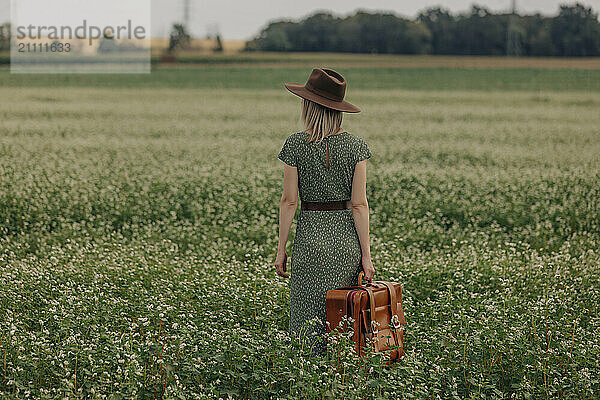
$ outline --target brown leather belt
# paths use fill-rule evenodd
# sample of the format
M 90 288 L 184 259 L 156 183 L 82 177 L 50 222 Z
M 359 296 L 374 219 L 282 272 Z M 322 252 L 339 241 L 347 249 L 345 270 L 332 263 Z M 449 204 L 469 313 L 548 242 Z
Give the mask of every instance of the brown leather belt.
M 350 201 L 341 201 L 319 202 L 313 202 L 301 201 L 301 210 L 335 210 L 350 209 L 351 205 Z

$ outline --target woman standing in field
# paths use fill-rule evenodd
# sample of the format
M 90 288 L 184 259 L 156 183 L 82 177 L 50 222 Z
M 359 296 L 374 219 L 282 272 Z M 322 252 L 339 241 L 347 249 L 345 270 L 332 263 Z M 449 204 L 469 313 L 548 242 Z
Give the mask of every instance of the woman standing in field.
M 287 256 L 285 249 L 290 229 L 297 207 L 299 193 L 301 202 L 292 254 L 289 311 L 289 334 L 304 340 L 304 344 L 317 355 L 324 355 L 326 351 L 326 292 L 333 288 L 358 285 L 358 274 L 362 268 L 368 281 L 375 273 L 371 259 L 369 239 L 369 210 L 366 195 L 366 160 L 372 156 L 364 139 L 349 133 L 341 128 L 342 112 L 358 113 L 361 109 L 343 100 L 347 81 L 334 70 L 315 68 L 312 72 L 306 84 L 285 83 L 286 89 L 302 98 L 302 114 L 305 130 L 289 135 L 277 157 L 284 162 L 284 185 L 280 206 L 279 243 L 275 265 L 278 275 L 289 278 L 286 272 Z

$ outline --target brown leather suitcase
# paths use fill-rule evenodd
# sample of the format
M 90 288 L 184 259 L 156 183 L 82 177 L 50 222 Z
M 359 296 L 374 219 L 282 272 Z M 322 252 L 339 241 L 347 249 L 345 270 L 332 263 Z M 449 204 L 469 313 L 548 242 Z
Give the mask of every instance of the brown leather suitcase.
M 359 286 L 351 286 L 328 290 L 326 296 L 327 332 L 334 330 L 352 335 L 352 339 L 355 343 L 355 350 L 360 357 L 364 356 L 367 343 L 367 338 L 372 340 L 371 345 L 374 352 L 386 352 L 386 365 L 390 365 L 404 355 L 403 338 L 405 320 L 402 303 L 402 291 L 400 283 L 384 281 L 370 281 L 364 286 L 362 280 L 364 272 L 360 271 L 358 281 Z M 343 319 L 344 314 L 353 320 Z

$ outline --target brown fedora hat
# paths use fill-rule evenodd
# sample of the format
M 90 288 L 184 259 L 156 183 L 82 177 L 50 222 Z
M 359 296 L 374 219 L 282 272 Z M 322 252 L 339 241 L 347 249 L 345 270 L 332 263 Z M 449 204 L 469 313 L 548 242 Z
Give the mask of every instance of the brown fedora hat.
M 290 83 L 285 83 L 285 87 L 294 94 L 305 99 L 312 101 L 326 107 L 345 112 L 353 113 L 357 113 L 361 111 L 359 108 L 343 99 L 345 94 L 346 86 L 346 81 L 341 74 L 333 70 L 324 68 L 315 68 L 310 75 L 306 84 Z

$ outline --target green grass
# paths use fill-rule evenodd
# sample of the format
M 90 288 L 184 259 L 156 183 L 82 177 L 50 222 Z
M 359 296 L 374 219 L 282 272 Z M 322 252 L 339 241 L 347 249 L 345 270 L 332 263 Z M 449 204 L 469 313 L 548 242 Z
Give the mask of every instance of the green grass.
M 344 75 L 348 81 L 348 94 L 352 95 L 353 90 L 366 89 L 397 89 L 439 91 L 469 90 L 486 91 L 596 91 L 600 90 L 600 70 L 533 69 L 429 68 L 368 68 L 338 67 L 334 63 L 330 65 Z M 249 67 L 231 66 L 229 67 L 198 67 L 164 68 L 156 69 L 150 74 L 42 74 L 38 75 L 18 74 L 10 74 L 8 69 L 0 70 L 0 87 L 96 87 L 119 88 L 177 88 L 280 89 L 284 82 L 305 82 L 311 67 Z
M 361 367 L 346 346 L 338 358 L 308 360 L 286 339 L 288 282 L 276 275 L 274 266 L 283 165 L 275 158 L 287 135 L 298 130 L 300 100 L 280 87 L 282 81 L 305 81 L 306 69 L 205 69 L 159 70 L 148 76 L 19 76 L 0 73 L 0 392 L 4 398 L 81 398 L 198 398 L 354 398 L 573 398 L 598 398 L 600 271 L 600 192 L 599 85 L 584 85 L 597 71 L 545 71 L 389 70 L 346 69 L 351 99 L 364 111 L 343 117 L 345 129 L 367 140 L 373 155 L 368 164 L 371 245 L 377 279 L 402 282 L 404 291 L 406 357 L 391 370 L 379 370 L 374 359 Z M 511 88 L 500 85 L 504 80 L 522 84 Z M 287 249 L 291 257 L 295 222 Z

